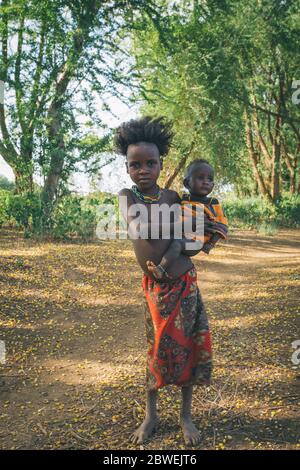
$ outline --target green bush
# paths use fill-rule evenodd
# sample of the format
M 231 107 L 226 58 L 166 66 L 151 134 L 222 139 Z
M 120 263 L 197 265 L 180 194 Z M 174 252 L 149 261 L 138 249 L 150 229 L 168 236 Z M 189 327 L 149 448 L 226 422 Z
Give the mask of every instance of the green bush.
M 86 240 L 94 235 L 97 223 L 95 204 L 89 203 L 81 196 L 65 196 L 56 206 L 53 215 L 53 236 L 58 239 L 67 239 L 71 237 L 78 236 Z
M 0 227 L 8 222 L 9 218 L 7 211 L 8 200 L 10 193 L 10 191 L 2 189 L 0 189 Z
M 31 230 L 35 230 L 39 223 L 40 219 L 41 209 L 39 196 L 36 194 L 32 194 L 22 195 L 9 193 L 7 200 L 6 208 L 7 218 L 9 220 L 13 219 L 19 227 L 24 228 L 26 231 Z
M 107 193 L 96 192 L 90 194 L 85 197 L 85 200 L 89 202 L 89 204 L 96 206 L 100 205 L 101 204 L 113 204 L 116 208 L 118 205 L 118 196 L 113 194 Z
M 14 182 L 9 180 L 8 178 L 3 175 L 0 175 L 0 190 L 2 190 L 13 191 L 15 188 L 15 184 Z
M 229 225 L 245 228 L 256 228 L 262 233 L 274 233 L 279 227 L 283 227 L 287 228 L 300 226 L 300 195 L 296 195 L 284 194 L 278 203 L 274 205 L 259 197 L 245 198 L 243 199 L 233 198 L 223 201 L 223 207 L 227 217 L 229 220 Z
M 245 198 L 230 198 L 221 202 L 229 222 L 229 227 L 255 228 L 261 233 L 268 235 L 274 235 L 281 226 L 286 228 L 300 226 L 300 195 L 284 194 L 276 206 L 259 197 Z M 52 235 L 58 239 L 66 239 L 74 237 L 79 237 L 85 240 L 95 237 L 97 224 L 101 215 L 105 217 L 105 211 L 98 211 L 99 206 L 106 204 L 111 204 L 115 206 L 116 212 L 118 207 L 118 196 L 107 193 L 94 193 L 87 196 L 68 195 L 62 198 L 55 207 L 53 214 L 53 224 Z M 29 235 L 33 232 L 39 233 L 41 214 L 40 198 L 38 193 L 23 195 L 17 195 L 8 190 L 0 189 L 0 226 L 12 222 L 25 229 L 25 235 Z
M 257 232 L 263 235 L 266 235 L 270 236 L 275 235 L 278 231 L 278 224 L 275 222 L 261 222 L 263 223 L 259 224 L 256 226 Z
M 101 216 L 105 217 L 105 211 L 99 211 L 98 208 L 104 204 L 114 205 L 117 210 L 118 203 L 118 197 L 114 195 L 103 193 L 95 193 L 84 197 L 82 196 L 73 195 L 65 196 L 57 205 L 54 210 L 53 217 L 53 236 L 58 239 L 67 239 L 73 237 L 79 237 L 85 240 L 96 237 L 96 228 Z
M 267 220 L 270 221 L 275 221 L 276 211 L 275 207 L 260 198 L 252 198 L 236 199 L 232 199 L 228 200 L 223 203 L 224 210 L 228 219 L 230 224 L 241 226 L 246 228 L 250 228 L 262 223 Z
M 107 203 L 112 204 L 117 208 L 118 200 L 117 196 L 104 193 L 96 193 L 85 197 L 74 195 L 69 195 L 62 198 L 55 207 L 52 217 L 52 234 L 55 239 L 66 239 L 74 237 L 79 237 L 85 240 L 95 236 L 98 221 L 101 216 L 98 210 L 99 206 Z M 9 191 L 0 189 L 0 226 L 9 223 L 13 223 L 25 230 L 25 236 L 29 236 L 33 233 L 40 234 L 41 208 L 40 197 L 38 193 L 23 195 L 14 194 Z
M 277 214 L 276 218 L 281 226 L 289 227 L 290 226 L 300 226 L 300 195 L 294 194 L 285 194 L 280 200 L 276 207 L 276 214 Z

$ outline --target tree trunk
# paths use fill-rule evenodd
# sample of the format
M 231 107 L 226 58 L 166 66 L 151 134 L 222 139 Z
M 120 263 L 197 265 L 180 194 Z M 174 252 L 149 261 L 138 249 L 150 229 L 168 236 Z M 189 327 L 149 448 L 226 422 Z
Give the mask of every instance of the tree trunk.
M 267 188 L 266 184 L 263 177 L 260 173 L 258 166 L 258 156 L 256 151 L 255 151 L 253 139 L 251 119 L 247 111 L 245 111 L 244 118 L 245 116 L 246 132 L 246 142 L 248 150 L 252 164 L 254 176 L 258 186 L 261 194 L 265 197 L 267 197 L 270 202 L 272 202 L 272 198 L 270 193 Z
M 195 144 L 194 140 L 191 145 L 189 150 L 185 153 L 179 162 L 173 173 L 169 176 L 164 185 L 164 186 L 166 189 L 170 188 L 170 187 L 180 172 L 184 167 L 189 157 L 190 156 Z
M 276 203 L 280 196 L 280 168 L 281 146 L 281 140 L 280 136 L 281 124 L 282 121 L 280 117 L 276 117 L 275 134 L 273 140 L 273 144 L 272 167 L 272 172 L 271 176 L 272 186 L 271 193 L 273 202 Z M 279 107 L 278 113 L 280 113 L 280 105 Z
M 51 217 L 61 174 L 63 169 L 65 158 L 65 149 L 64 138 L 62 129 L 61 110 L 61 105 L 54 102 L 49 110 L 48 115 L 50 122 L 48 129 L 48 133 L 51 144 L 50 168 L 44 185 L 41 197 L 42 203 L 42 227 L 45 232 L 51 229 L 52 222 Z
M 289 191 L 292 195 L 296 193 L 296 175 L 297 177 L 296 170 L 296 166 L 297 161 L 296 157 L 292 158 L 288 153 L 286 149 L 285 145 L 283 146 L 284 150 L 284 160 L 286 164 L 287 168 L 289 172 L 289 181 L 290 179 L 289 187 Z
M 52 223 L 51 218 L 52 213 L 58 186 L 63 168 L 65 159 L 65 147 L 62 123 L 63 123 L 62 115 L 65 96 L 69 84 L 76 70 L 77 64 L 83 49 L 84 41 L 88 36 L 89 27 L 83 30 L 79 28 L 74 32 L 73 41 L 73 49 L 69 57 L 63 67 L 56 85 L 55 95 L 49 107 L 47 115 L 48 124 L 47 126 L 48 138 L 51 146 L 50 157 L 50 167 L 42 193 L 42 229 L 47 232 L 51 227 Z

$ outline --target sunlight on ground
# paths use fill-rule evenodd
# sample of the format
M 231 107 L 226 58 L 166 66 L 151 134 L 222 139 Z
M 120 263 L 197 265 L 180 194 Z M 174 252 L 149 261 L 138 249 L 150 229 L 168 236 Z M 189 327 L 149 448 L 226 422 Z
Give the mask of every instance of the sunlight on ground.
M 24 240 L 17 234 L 9 245 L 7 236 L 0 244 L 0 339 L 6 342 L 7 360 L 5 365 L 0 365 L 0 394 L 2 405 L 0 412 L 0 448 L 135 448 L 128 443 L 128 435 L 143 418 L 145 406 L 145 380 L 146 346 L 142 305 L 141 272 L 136 263 L 133 250 L 128 240 L 94 244 L 64 243 L 37 245 L 31 240 Z M 299 370 L 291 361 L 293 350 L 291 344 L 297 337 L 296 318 L 299 302 L 299 286 L 300 244 L 299 231 L 284 232 L 282 246 L 280 233 L 274 239 L 244 231 L 231 235 L 230 243 L 223 244 L 209 256 L 196 256 L 193 260 L 198 272 L 198 282 L 208 313 L 212 330 L 214 356 L 214 373 L 211 388 L 196 388 L 193 403 L 196 424 L 201 427 L 203 439 L 200 448 L 261 448 L 284 449 L 297 447 L 296 419 L 299 396 L 297 385 Z M 180 389 L 168 387 L 160 392 L 159 410 L 162 424 L 159 433 L 147 444 L 147 448 L 184 449 L 177 422 L 180 400 Z

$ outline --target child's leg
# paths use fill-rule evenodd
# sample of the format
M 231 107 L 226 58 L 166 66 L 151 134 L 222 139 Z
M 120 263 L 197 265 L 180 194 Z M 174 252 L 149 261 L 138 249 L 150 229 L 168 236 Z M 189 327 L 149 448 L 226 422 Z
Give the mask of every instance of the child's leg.
M 191 414 L 192 394 L 193 390 L 193 386 L 192 385 L 181 388 L 182 392 L 182 401 L 180 417 L 180 423 L 183 431 L 185 443 L 188 445 L 193 445 L 193 446 L 197 445 L 200 441 L 200 435 L 198 431 L 193 423 Z
M 157 411 L 156 407 L 158 392 L 157 390 L 148 390 L 146 400 L 146 414 L 145 418 L 143 422 L 135 432 L 130 436 L 130 440 L 134 443 L 138 443 L 139 444 L 143 442 L 151 435 L 157 424 Z

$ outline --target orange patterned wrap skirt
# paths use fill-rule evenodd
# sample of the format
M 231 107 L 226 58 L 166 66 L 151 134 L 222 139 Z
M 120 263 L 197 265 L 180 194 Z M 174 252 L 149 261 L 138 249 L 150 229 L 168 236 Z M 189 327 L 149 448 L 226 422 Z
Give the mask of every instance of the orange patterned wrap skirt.
M 209 385 L 212 371 L 212 358 L 211 337 L 206 313 L 197 283 L 197 274 L 194 267 L 174 281 L 166 283 L 154 280 L 150 276 L 144 275 L 142 285 L 146 299 L 144 315 L 148 347 L 147 360 L 147 371 L 146 378 L 148 390 L 153 390 L 172 384 L 179 386 L 196 385 Z

